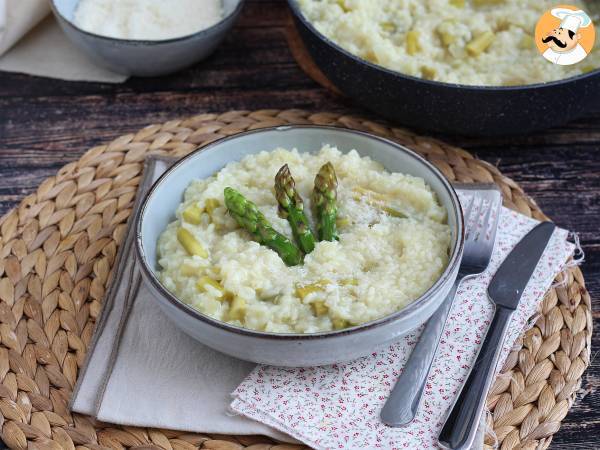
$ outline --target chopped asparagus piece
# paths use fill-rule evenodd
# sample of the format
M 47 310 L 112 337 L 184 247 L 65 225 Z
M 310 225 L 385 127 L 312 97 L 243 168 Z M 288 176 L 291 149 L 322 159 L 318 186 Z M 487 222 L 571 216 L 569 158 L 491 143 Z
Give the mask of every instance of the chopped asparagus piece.
M 348 12 L 350 10 L 347 6 L 345 2 L 345 0 L 337 0 L 337 2 L 340 7 L 344 12 Z
M 465 4 L 465 0 L 451 0 L 449 1 L 450 5 L 451 5 L 458 8 L 464 8 Z
M 519 44 L 519 48 L 522 49 L 531 49 L 535 48 L 535 42 L 533 37 L 529 35 L 524 35 L 521 39 Z
M 315 292 L 319 292 L 323 290 L 321 286 L 313 285 L 306 285 L 308 286 L 304 286 L 298 287 L 296 289 L 296 295 L 302 299 Z
M 219 200 L 212 198 L 210 198 L 205 201 L 205 210 L 210 216 L 213 212 L 220 204 Z
M 502 85 L 505 86 L 517 86 L 527 84 L 527 81 L 521 78 L 515 77 L 505 81 Z
M 338 228 L 344 228 L 350 225 L 351 223 L 350 219 L 347 217 L 338 217 L 336 220 L 336 224 Z
M 497 5 L 501 4 L 506 0 L 473 0 L 473 5 L 478 7 L 482 6 L 486 6 Z
M 398 208 L 389 203 L 393 200 L 390 196 L 383 194 L 361 187 L 357 187 L 353 189 L 355 193 L 354 198 L 356 200 L 366 199 L 366 203 L 381 210 L 391 216 L 401 218 L 407 218 L 408 216 Z
M 399 210 L 389 206 L 382 206 L 381 209 L 383 211 L 389 215 L 393 217 L 401 218 L 405 218 L 409 217 L 406 214 Z
M 416 30 L 412 30 L 407 33 L 406 40 L 406 50 L 409 55 L 414 55 L 420 51 L 421 49 L 419 42 L 419 32 Z
M 335 330 L 338 330 L 346 328 L 350 325 L 348 321 L 344 319 L 340 318 L 334 318 L 333 320 L 332 318 L 332 323 Z
M 320 316 L 327 314 L 328 310 L 329 310 L 326 304 L 322 301 L 316 301 L 312 303 L 311 302 L 311 306 L 315 315 Z
M 468 53 L 472 56 L 477 56 L 486 51 L 493 41 L 496 35 L 491 31 L 486 31 L 475 38 L 467 44 L 466 49 Z
M 444 45 L 447 47 L 454 43 L 456 40 L 456 36 L 446 31 L 439 31 L 438 33 Z
M 361 195 L 353 197 L 356 199 L 360 199 L 362 194 L 363 195 L 367 197 L 383 201 L 387 201 L 391 199 L 392 198 L 388 195 L 377 192 L 360 186 L 353 188 L 354 193 L 361 194 Z
M 390 22 L 384 22 L 380 25 L 382 29 L 383 30 L 390 33 L 397 31 L 396 30 L 396 26 L 394 23 Z
M 182 217 L 184 221 L 195 225 L 199 225 L 201 223 L 201 219 L 202 209 L 197 206 L 196 204 L 192 204 L 185 209 L 182 213 Z
M 316 292 L 320 292 L 324 291 L 325 286 L 332 283 L 328 280 L 324 279 L 304 286 L 298 285 L 296 288 L 296 295 L 303 300 L 309 295 Z
M 223 286 L 217 281 L 207 276 L 202 276 L 196 284 L 197 289 L 201 292 L 207 292 L 206 286 L 211 286 L 219 292 L 218 299 L 224 299 L 226 295 L 226 292 Z
M 434 79 L 437 73 L 436 69 L 428 66 L 423 66 L 422 65 L 421 70 L 422 75 L 425 79 L 432 80 Z
M 194 266 L 187 264 L 182 264 L 180 268 L 180 271 L 182 275 L 187 276 L 197 276 L 200 272 L 201 269 L 195 266 Z
M 583 65 L 581 69 L 583 73 L 587 73 L 592 71 L 596 69 L 597 68 L 595 65 L 591 65 L 592 64 L 588 65 Z
M 244 299 L 236 296 L 232 300 L 228 315 L 230 320 L 243 320 L 245 316 L 246 310 L 246 303 Z
M 452 20 L 446 20 L 441 22 L 436 29 L 436 31 L 441 40 L 443 44 L 447 47 L 454 43 L 457 37 L 454 30 L 455 26 L 455 22 Z
M 209 256 L 208 253 L 201 244 L 194 236 L 191 232 L 184 228 L 180 227 L 177 231 L 177 237 L 179 242 L 184 248 L 190 256 L 196 255 L 206 259 Z

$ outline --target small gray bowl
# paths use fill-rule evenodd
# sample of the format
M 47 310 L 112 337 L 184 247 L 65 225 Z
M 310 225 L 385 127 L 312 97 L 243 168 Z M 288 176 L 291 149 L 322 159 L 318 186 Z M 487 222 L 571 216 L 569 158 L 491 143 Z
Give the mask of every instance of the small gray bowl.
M 224 15 L 221 21 L 211 27 L 190 35 L 166 40 L 133 40 L 113 38 L 91 33 L 76 26 L 73 22 L 74 14 L 79 0 L 51 0 L 50 4 L 53 12 L 64 32 L 72 42 L 87 53 L 100 65 L 120 74 L 146 77 L 166 75 L 180 70 L 194 64 L 210 55 L 216 48 L 232 27 L 243 8 L 243 0 L 223 0 L 223 7 Z
M 146 195 L 136 219 L 136 252 L 144 280 L 158 305 L 174 324 L 199 342 L 231 356 L 254 362 L 282 366 L 313 366 L 352 360 L 382 348 L 426 322 L 447 296 L 456 278 L 463 250 L 464 228 L 462 213 L 457 195 L 446 178 L 431 164 L 410 150 L 391 141 L 362 132 L 330 127 L 308 126 L 287 126 L 251 131 L 222 139 L 190 154 L 176 163 L 159 178 Z M 390 171 L 406 173 L 423 178 L 436 193 L 439 200 L 448 212 L 448 221 L 451 231 L 451 244 L 448 267 L 430 289 L 408 306 L 388 316 L 343 330 L 306 334 L 260 332 L 231 325 L 203 314 L 179 300 L 161 284 L 158 278 L 157 243 L 159 237 L 168 224 L 175 219 L 175 211 L 188 184 L 195 179 L 209 177 L 230 162 L 239 160 L 248 155 L 281 147 L 289 149 L 296 148 L 301 152 L 315 152 L 325 143 L 333 145 L 344 153 L 356 148 L 362 156 L 368 156 L 384 165 Z

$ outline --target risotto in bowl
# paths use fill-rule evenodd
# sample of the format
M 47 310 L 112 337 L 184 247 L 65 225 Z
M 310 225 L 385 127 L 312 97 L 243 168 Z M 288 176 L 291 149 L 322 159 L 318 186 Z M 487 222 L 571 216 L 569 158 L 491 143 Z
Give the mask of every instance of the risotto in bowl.
M 390 342 L 425 322 L 440 304 L 455 279 L 462 250 L 462 218 L 456 195 L 447 181 L 434 167 L 402 146 L 362 133 L 324 127 L 288 127 L 250 132 L 214 143 L 178 162 L 159 179 L 148 194 L 137 220 L 137 248 L 146 280 L 160 306 L 177 325 L 204 344 L 242 359 L 270 364 L 296 366 L 332 363 L 359 357 Z

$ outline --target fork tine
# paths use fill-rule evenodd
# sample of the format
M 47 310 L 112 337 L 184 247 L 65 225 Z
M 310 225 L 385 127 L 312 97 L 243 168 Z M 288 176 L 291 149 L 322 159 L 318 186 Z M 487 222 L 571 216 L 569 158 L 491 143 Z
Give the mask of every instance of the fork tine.
M 492 201 L 489 209 L 487 222 L 489 227 L 491 223 L 491 229 L 489 233 L 486 232 L 486 236 L 487 240 L 494 244 L 498 226 L 497 225 L 499 221 L 499 217 L 501 212 L 502 203 L 500 197 L 500 201 L 496 203 Z
M 483 201 L 481 197 L 475 197 L 472 202 L 469 208 L 469 214 L 465 220 L 466 233 L 465 238 L 466 241 L 475 241 L 472 237 L 479 227 L 479 221 L 478 219 Z
M 463 213 L 464 220 L 465 222 L 465 226 L 468 224 L 466 223 L 470 214 L 472 207 L 473 204 L 475 200 L 475 197 L 471 195 L 470 200 L 464 212 Z
M 483 240 L 488 240 L 491 236 L 488 232 L 490 229 L 492 213 L 495 209 L 495 205 L 491 198 L 488 202 L 483 205 L 486 212 L 484 216 L 477 225 L 474 240 L 476 243 L 482 236 Z M 496 227 L 492 226 L 493 231 L 495 236 L 495 231 Z
M 466 240 L 470 228 L 469 224 L 469 220 L 472 208 L 476 198 L 475 196 L 470 196 L 470 200 L 465 209 L 463 213 L 463 217 L 465 230 L 465 240 Z

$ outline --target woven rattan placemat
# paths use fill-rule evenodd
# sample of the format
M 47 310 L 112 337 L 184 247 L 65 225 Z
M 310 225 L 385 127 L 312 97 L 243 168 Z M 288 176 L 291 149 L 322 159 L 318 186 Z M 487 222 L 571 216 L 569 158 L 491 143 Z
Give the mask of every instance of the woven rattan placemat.
M 362 118 L 322 112 L 314 113 L 295 110 L 260 110 L 207 114 L 148 127 L 87 151 L 79 160 L 66 165 L 0 220 L 0 390 L 1 438 L 12 448 L 68 449 L 121 448 L 214 449 L 289 450 L 300 446 L 277 445 L 262 437 L 198 435 L 173 431 L 114 426 L 69 412 L 67 405 L 94 330 L 119 245 L 122 240 L 139 181 L 144 158 L 150 153 L 178 156 L 221 137 L 260 127 L 301 123 L 324 124 L 362 130 L 392 139 L 413 149 L 431 161 L 453 182 L 495 182 L 502 188 L 506 206 L 539 219 L 545 218 L 533 200 L 526 196 L 519 186 L 493 166 L 472 156 L 464 150 L 381 123 Z M 590 300 L 580 269 L 574 267 L 556 279 L 561 285 L 550 290 L 545 297 L 537 323 L 517 344 L 489 394 L 488 405 L 492 412 L 489 422 L 504 450 L 516 448 L 546 448 L 566 415 L 580 385 L 582 373 L 589 363 L 592 324 Z

